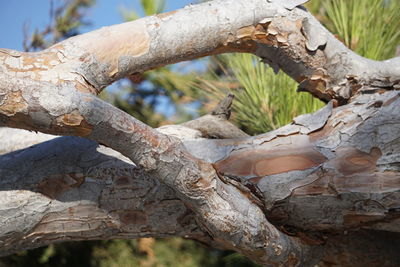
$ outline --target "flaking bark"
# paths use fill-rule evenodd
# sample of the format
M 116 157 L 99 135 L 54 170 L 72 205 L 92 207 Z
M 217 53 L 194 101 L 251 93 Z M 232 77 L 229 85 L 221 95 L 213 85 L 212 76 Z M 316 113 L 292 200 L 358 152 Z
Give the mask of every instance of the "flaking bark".
M 342 236 L 345 231 L 356 231 L 361 228 L 399 232 L 399 142 L 400 138 L 399 103 L 400 58 L 377 62 L 360 57 L 345 47 L 300 5 L 306 1 L 220 0 L 191 6 L 175 11 L 105 28 L 69 39 L 38 53 L 24 53 L 4 49 L 0 50 L 0 125 L 54 134 L 84 137 L 97 143 L 71 138 L 53 140 L 46 144 L 57 144 L 57 148 L 40 145 L 33 149 L 7 154 L 0 159 L 2 176 L 0 197 L 3 205 L 1 216 L 6 219 L 0 235 L 0 244 L 6 253 L 68 239 L 103 239 L 119 237 L 164 236 L 172 235 L 185 236 L 222 248 L 236 250 L 264 265 L 279 266 L 314 266 L 322 257 L 324 247 L 332 250 L 329 241 L 336 235 Z M 329 103 L 325 108 L 312 115 L 295 118 L 292 124 L 257 137 L 248 137 L 217 114 L 188 123 L 176 131 L 169 129 L 155 130 L 94 96 L 106 86 L 123 77 L 175 62 L 226 52 L 251 52 L 277 70 L 282 69 L 299 83 L 300 88 Z M 43 152 L 34 149 L 60 149 L 64 140 L 66 144 L 76 142 L 83 154 L 96 158 L 96 164 L 109 161 L 131 171 L 104 177 L 67 149 L 59 164 L 42 169 L 35 167 L 35 161 L 27 161 L 27 156 L 38 157 Z M 27 163 L 32 171 L 27 179 L 19 173 L 10 173 L 10 165 Z M 110 158 L 105 153 L 93 151 L 98 142 L 121 153 Z M 158 225 L 160 221 L 179 222 L 174 228 Z M 180 129 L 199 138 L 181 138 Z M 25 216 L 32 216 L 32 221 L 26 225 Z M 208 138 L 237 138 L 241 139 L 216 140 Z M 114 197 L 105 192 L 118 191 Z M 211 120 L 216 122 L 210 131 Z

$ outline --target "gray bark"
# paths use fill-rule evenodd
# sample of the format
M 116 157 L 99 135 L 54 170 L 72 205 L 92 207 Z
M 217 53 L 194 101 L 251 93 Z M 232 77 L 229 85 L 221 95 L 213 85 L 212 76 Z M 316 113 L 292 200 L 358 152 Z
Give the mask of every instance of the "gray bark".
M 1 248 L 0 254 L 5 255 L 24 249 L 32 248 L 56 242 L 74 240 L 86 240 L 120 238 L 136 238 L 150 236 L 158 237 L 179 236 L 210 243 L 209 239 L 199 228 L 191 211 L 180 201 L 172 190 L 138 169 L 130 160 L 119 153 L 86 139 L 74 137 L 61 137 L 31 147 L 0 156 L 1 190 L 0 194 L 2 226 L 0 230 Z
M 78 136 L 57 138 L 30 148 L 8 153 L 0 157 L 0 217 L 4 218 L 0 233 L 1 254 L 5 255 L 20 250 L 68 240 L 178 236 L 190 238 L 224 249 L 233 249 L 264 265 L 273 266 L 312 266 L 322 260 L 322 264 L 333 262 L 332 255 L 352 251 L 343 261 L 335 259 L 336 264 L 367 265 L 368 260 L 360 261 L 356 258 L 369 249 L 379 248 L 381 257 L 370 262 L 386 266 L 400 264 L 393 251 L 382 245 L 392 237 L 380 233 L 387 230 L 397 236 L 400 229 L 400 174 L 400 133 L 399 104 L 400 58 L 377 62 L 356 55 L 342 44 L 299 5 L 307 1 L 220 0 L 187 7 L 183 9 L 105 28 L 69 39 L 39 53 L 23 53 L 11 50 L 0 50 L 0 125 L 52 134 Z M 293 123 L 275 131 L 250 138 L 227 122 L 225 113 L 218 112 L 180 126 L 154 129 L 95 97 L 105 86 L 122 77 L 179 61 L 225 52 L 246 52 L 254 54 L 273 67 L 282 69 L 300 83 L 299 89 L 307 91 L 330 104 L 316 113 L 295 118 Z M 349 235 L 365 241 L 366 250 L 357 250 Z M 370 235 L 380 239 L 376 244 L 366 237 Z M 231 138 L 219 140 L 208 138 Z

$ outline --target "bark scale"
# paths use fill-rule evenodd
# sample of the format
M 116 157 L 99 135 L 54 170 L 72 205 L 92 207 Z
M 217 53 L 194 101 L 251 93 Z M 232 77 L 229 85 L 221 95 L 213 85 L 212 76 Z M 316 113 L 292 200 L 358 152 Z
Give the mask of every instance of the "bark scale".
M 1 229 L 0 240 L 3 254 L 68 239 L 76 240 L 178 235 L 194 239 L 222 248 L 236 250 L 264 265 L 313 266 L 322 258 L 324 245 L 326 259 L 334 249 L 331 240 L 345 240 L 343 233 L 360 229 L 399 232 L 400 183 L 399 172 L 399 108 L 400 58 L 377 62 L 360 57 L 349 50 L 324 28 L 300 5 L 306 1 L 219 0 L 187 7 L 183 9 L 105 28 L 69 39 L 39 53 L 23 53 L 11 50 L 0 49 L 0 125 L 60 135 L 80 136 L 97 142 L 68 137 L 53 140 L 33 148 L 6 154 L 0 158 L 2 208 L 0 216 L 7 219 Z M 201 132 L 208 117 L 180 126 L 175 130 L 155 130 L 94 96 L 107 85 L 120 78 L 179 61 L 225 52 L 246 52 L 255 54 L 274 68 L 283 70 L 300 83 L 298 87 L 329 103 L 326 107 L 314 114 L 296 117 L 292 124 L 258 137 L 247 137 L 230 126 L 226 133 L 209 136 Z M 382 263 L 391 257 L 391 251 L 383 252 Z M 203 137 L 217 137 L 242 138 L 218 140 Z M 44 151 L 54 151 L 54 156 L 43 156 Z M 46 163 L 47 168 L 38 169 L 38 162 Z M 352 246 L 344 241 L 335 248 Z M 24 166 L 19 172 L 9 166 Z M 190 135 L 183 137 L 180 130 Z M 99 143 L 110 148 L 98 147 Z

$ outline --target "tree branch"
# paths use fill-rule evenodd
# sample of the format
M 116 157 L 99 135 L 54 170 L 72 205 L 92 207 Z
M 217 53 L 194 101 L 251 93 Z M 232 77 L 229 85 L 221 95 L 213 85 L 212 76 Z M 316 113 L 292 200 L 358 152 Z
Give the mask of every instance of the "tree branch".
M 4 103 L 0 108 L 0 120 L 5 126 L 22 128 L 54 134 L 64 134 L 82 136 L 106 145 L 120 152 L 128 157 L 150 175 L 174 189 L 180 199 L 194 211 L 202 228 L 225 249 L 234 249 L 255 260 L 265 264 L 269 264 L 286 261 L 294 258 L 302 262 L 313 262 L 313 249 L 293 238 L 284 235 L 267 221 L 262 211 L 234 186 L 221 181 L 214 169 L 210 164 L 194 158 L 178 141 L 161 134 L 114 107 L 91 95 L 71 89 L 68 83 L 61 84 L 57 86 L 48 83 L 12 78 L 6 74 L 0 74 L 0 91 L 5 92 Z M 11 82 L 15 91 L 7 91 Z
M 146 236 L 162 237 L 175 235 L 194 239 L 223 249 L 237 249 L 225 241 L 210 238 L 210 229 L 204 230 L 204 225 L 198 226 L 198 220 L 175 195 L 169 188 L 152 179 L 134 166 L 127 158 L 109 149 L 79 138 L 64 137 L 53 140 L 28 149 L 11 153 L 0 157 L 1 176 L 6 177 L 0 184 L 1 216 L 7 219 L 0 235 L 3 249 L 2 254 L 9 254 L 21 249 L 31 248 L 61 241 L 120 238 L 134 238 Z M 274 244 L 277 253 L 293 252 L 288 255 L 282 255 L 282 261 L 297 261 L 294 252 L 298 251 L 309 258 L 297 259 L 302 262 L 316 262 L 322 250 L 310 251 L 305 250 L 308 246 L 299 244 L 295 246 L 295 239 L 281 236 L 286 243 Z M 27 224 L 25 218 L 29 215 L 31 223 Z M 18 197 L 10 197 L 16 194 L 19 191 Z M 25 174 L 29 172 L 28 180 Z M 220 189 L 224 189 L 222 184 Z
M 206 243 L 213 243 L 205 233 L 200 230 L 191 211 L 187 209 L 172 190 L 138 169 L 130 160 L 115 151 L 82 138 L 61 137 L 24 150 L 14 152 L 0 156 L 0 217 L 4 219 L 0 231 L 1 256 L 25 249 L 37 247 L 56 242 L 72 240 L 85 240 L 121 238 L 136 238 L 150 236 L 156 237 L 179 236 L 194 239 Z
M 399 170 L 400 156 L 398 146 L 400 124 L 400 96 L 398 92 L 393 91 L 382 94 L 362 94 L 350 104 L 332 110 L 332 103 L 314 114 L 297 117 L 292 124 L 269 133 L 245 140 L 237 141 L 209 141 L 207 148 L 202 144 L 183 144 L 198 157 L 210 160 L 205 152 L 212 147 L 218 148 L 218 152 L 214 151 L 214 165 L 218 172 L 248 185 L 250 189 L 258 188 L 262 193 L 269 220 L 276 225 L 288 226 L 307 231 L 328 231 L 332 232 L 360 228 L 400 232 L 400 214 L 397 208 L 400 204 L 400 181 Z
M 400 58 L 378 62 L 360 57 L 347 48 L 331 34 L 308 12 L 304 8 L 293 6 L 307 1 L 217 0 L 188 7 L 175 11 L 104 28 L 68 39 L 50 48 L 38 53 L 22 53 L 10 50 L 1 50 L 3 72 L 13 73 L 18 72 L 20 77 L 57 83 L 68 81 L 78 90 L 96 93 L 114 81 L 132 74 L 146 71 L 164 65 L 209 55 L 230 52 L 247 52 L 256 54 L 273 67 L 282 69 L 290 76 L 300 83 L 300 89 L 309 91 L 315 96 L 323 100 L 337 99 L 343 104 L 362 87 L 391 88 L 399 88 Z
M 231 107 L 233 102 L 234 94 L 228 94 L 218 105 L 211 113 L 191 121 L 186 122 L 181 125 L 200 131 L 203 138 L 220 139 L 226 139 L 245 138 L 250 136 L 228 121 L 231 113 Z
M 0 240 L 7 239 L 2 244 L 2 256 L 22 249 L 31 248 L 51 243 L 72 240 L 123 238 L 135 238 L 145 236 L 163 237 L 176 235 L 194 239 L 215 246 L 219 246 L 211 241 L 206 232 L 201 231 L 193 217 L 193 213 L 186 209 L 183 204 L 170 189 L 156 182 L 139 170 L 125 157 L 107 148 L 81 138 L 63 137 L 46 142 L 25 150 L 12 153 L 0 157 L 1 176 L 5 178 L 0 184 L 1 211 L 0 216 L 9 218 L 2 229 Z M 298 232 L 307 243 L 327 243 L 323 260 L 319 265 L 324 266 L 328 264 L 360 266 L 379 262 L 384 265 L 388 262 L 399 262 L 397 255 L 396 244 L 397 236 L 370 232 L 350 232 L 344 235 L 329 234 L 325 230 L 325 237 L 321 239 L 308 237 Z M 26 142 L 37 140 L 37 134 L 10 129 L 1 129 L 0 134 L 4 131 L 15 136 L 22 135 Z M 364 257 L 364 252 L 366 248 L 376 252 L 379 256 Z M 317 195 L 308 195 L 309 198 L 316 197 L 315 204 L 321 198 Z M 46 211 L 32 207 L 47 206 Z M 280 223 L 289 224 L 287 216 L 285 222 L 283 217 Z M 170 126 L 171 128 L 178 127 L 182 135 L 182 126 Z M 24 219 L 27 215 L 30 219 L 30 224 Z M 19 211 L 24 212 L 24 216 L 18 216 Z M 188 135 L 186 141 L 194 139 Z M 21 199 L 29 199 L 21 204 Z M 286 231 L 295 231 L 286 227 Z M 296 202 L 295 195 L 291 202 Z M 19 197 L 8 197 L 16 194 Z M 317 208 L 314 204 L 309 208 Z M 360 243 L 353 243 L 356 239 Z M 314 255 L 317 260 L 319 255 Z M 340 252 L 344 256 L 338 256 Z M 320 214 L 317 209 L 315 213 Z M 27 178 L 26 173 L 30 174 Z
M 22 53 L 10 50 L 0 50 L 0 125 L 63 135 L 81 136 L 96 141 L 120 152 L 138 165 L 144 173 L 169 187 L 184 204 L 192 210 L 196 223 L 214 244 L 223 248 L 236 250 L 264 265 L 312 266 L 317 262 L 321 253 L 319 244 L 305 244 L 304 239 L 284 234 L 268 221 L 263 211 L 273 220 L 281 219 L 274 208 L 278 203 L 283 203 L 282 211 L 290 225 L 307 230 L 307 223 L 316 223 L 305 204 L 304 214 L 298 213 L 303 205 L 297 204 L 316 192 L 327 199 L 320 206 L 339 205 L 338 210 L 354 209 L 352 214 L 327 214 L 327 225 L 323 224 L 318 229 L 329 230 L 357 226 L 398 230 L 395 223 L 398 217 L 397 210 L 391 206 L 398 198 L 398 157 L 393 157 L 394 146 L 390 142 L 399 138 L 396 133 L 382 136 L 375 134 L 385 127 L 384 122 L 398 126 L 398 93 L 392 90 L 399 88 L 400 58 L 379 62 L 365 59 L 348 50 L 314 19 L 304 8 L 295 6 L 306 1 L 225 0 L 208 2 L 180 10 L 106 28 L 69 39 L 39 53 Z M 270 65 L 279 67 L 300 83 L 299 89 L 308 91 L 325 101 L 336 100 L 312 117 L 305 116 L 294 119 L 294 124 L 262 136 L 240 140 L 220 140 L 184 141 L 162 134 L 94 96 L 110 83 L 129 74 L 145 71 L 162 65 L 203 56 L 235 51 L 255 53 Z M 47 236 L 42 233 L 45 229 L 75 226 L 63 224 L 63 218 L 78 219 L 77 224 L 84 222 L 88 229 L 87 236 L 95 238 L 111 228 L 110 237 L 115 237 L 115 218 L 92 206 L 108 185 L 87 180 L 93 188 L 96 199 L 71 199 L 79 201 L 71 216 L 62 206 L 61 217 L 57 213 L 59 190 L 76 186 L 78 195 L 86 193 L 81 174 L 52 178 L 42 175 L 39 188 L 22 187 L 17 189 L 29 191 L 17 199 L 26 201 L 8 206 L 7 212 L 53 211 L 46 217 L 36 216 L 32 223 L 18 231 L 26 234 L 34 227 L 27 239 L 44 235 L 46 240 L 61 238 L 54 230 Z M 130 237 L 138 235 L 141 229 L 137 224 L 146 224 L 150 214 L 136 209 L 117 214 L 117 225 L 124 222 L 134 229 Z M 13 198 L 16 188 L 9 180 L 4 186 L 3 199 Z M 345 178 L 361 180 L 363 187 L 340 181 Z M 350 101 L 351 105 L 333 110 L 333 106 Z M 8 240 L 5 232 L 3 241 L 11 247 L 16 239 Z M 18 220 L 9 222 L 23 227 L 16 216 L 10 216 Z M 205 155 L 205 148 L 215 146 Z M 174 233 L 187 230 L 173 228 Z M 154 235 L 161 234 L 156 226 Z M 293 166 L 287 166 L 287 161 L 293 161 Z M 349 201 L 337 201 L 340 196 Z M 259 200 L 260 190 L 265 199 Z M 378 208 L 370 203 L 379 203 Z M 97 225 L 99 220 L 106 224 Z M 289 202 L 296 197 L 296 203 Z M 141 203 L 135 200 L 133 206 Z

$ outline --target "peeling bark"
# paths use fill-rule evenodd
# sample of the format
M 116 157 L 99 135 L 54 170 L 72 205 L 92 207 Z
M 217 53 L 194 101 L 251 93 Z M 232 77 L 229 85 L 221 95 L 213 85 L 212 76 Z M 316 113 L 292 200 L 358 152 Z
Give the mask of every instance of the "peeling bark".
M 378 231 L 399 232 L 400 182 L 399 110 L 400 58 L 378 62 L 360 57 L 345 47 L 300 5 L 307 1 L 220 0 L 187 7 L 183 9 L 101 29 L 65 40 L 41 52 L 25 53 L 4 49 L 0 49 L 0 125 L 52 134 L 79 136 L 59 138 L 30 148 L 0 156 L 0 216 L 5 219 L 0 230 L 1 254 L 67 240 L 179 236 L 190 238 L 224 249 L 233 249 L 264 265 L 273 266 L 313 266 L 323 258 L 323 265 L 332 262 L 332 253 L 343 254 L 344 249 L 355 247 L 344 234 L 349 231 L 356 237 L 371 233 L 383 242 L 389 238 Z M 329 103 L 326 107 L 316 113 L 295 118 L 292 124 L 257 137 L 249 137 L 226 121 L 227 115 L 221 110 L 183 125 L 156 130 L 97 98 L 96 94 L 117 79 L 179 61 L 228 52 L 245 52 L 255 54 L 276 70 L 282 69 L 299 83 L 300 88 Z M 382 246 L 383 259 L 373 262 L 384 265 L 393 253 Z M 353 259 L 345 264 L 361 265 L 356 259 L 360 252 L 355 251 Z M 390 264 L 399 265 L 398 259 L 392 257 Z M 209 138 L 230 138 L 221 140 Z
M 0 174 L 2 178 L 0 182 L 0 195 L 2 226 L 0 230 L 1 255 L 6 255 L 17 251 L 62 241 L 125 238 L 181 236 L 212 244 L 208 236 L 199 229 L 193 214 L 176 195 L 172 190 L 138 169 L 130 160 L 115 151 L 83 138 L 61 137 L 24 150 L 13 152 L 0 156 Z
M 277 225 L 287 226 L 309 231 L 341 231 L 361 228 L 399 232 L 400 179 L 399 170 L 400 153 L 397 142 L 400 138 L 398 131 L 394 130 L 400 127 L 399 112 L 400 97 L 397 91 L 380 94 L 359 96 L 355 102 L 339 108 L 333 109 L 331 114 L 320 129 L 313 126 L 320 124 L 320 112 L 308 116 L 307 121 L 312 124 L 298 125 L 299 119 L 294 119 L 294 123 L 270 133 L 232 144 L 226 141 L 224 145 L 230 147 L 216 161 L 214 165 L 220 173 L 249 183 L 262 192 L 267 210 L 268 218 Z M 195 156 L 202 157 L 201 153 Z

